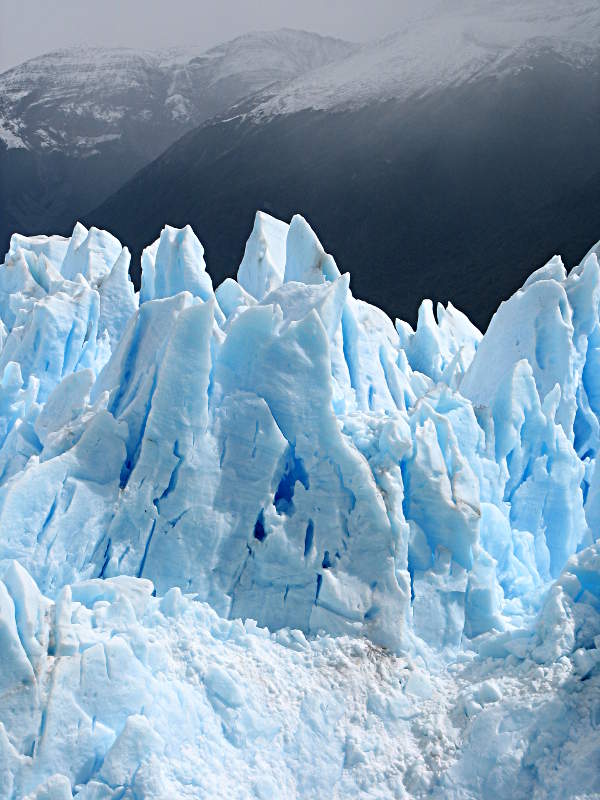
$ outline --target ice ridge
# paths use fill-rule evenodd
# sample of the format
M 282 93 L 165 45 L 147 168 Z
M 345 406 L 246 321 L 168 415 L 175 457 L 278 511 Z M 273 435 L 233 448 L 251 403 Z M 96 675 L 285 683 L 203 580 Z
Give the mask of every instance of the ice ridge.
M 520 681 L 539 677 L 540 706 L 521 732 L 546 724 L 555 734 L 553 754 L 566 745 L 551 703 L 564 703 L 566 719 L 580 713 L 563 680 L 584 679 L 594 701 L 589 730 L 600 727 L 600 466 L 600 271 L 596 247 L 569 274 L 556 256 L 501 305 L 484 336 L 456 308 L 423 302 L 415 330 L 351 295 L 350 283 L 301 215 L 287 224 L 259 211 L 237 276 L 213 290 L 201 245 L 191 228 L 166 228 L 142 256 L 142 289 L 136 294 L 128 276 L 129 252 L 109 233 L 77 224 L 71 238 L 14 236 L 0 272 L 0 759 L 6 797 L 83 797 L 217 797 L 209 774 L 185 778 L 185 730 L 204 737 L 192 756 L 210 765 L 229 752 L 249 793 L 222 790 L 219 796 L 331 796 L 317 763 L 300 769 L 284 738 L 290 732 L 311 751 L 318 739 L 329 739 L 323 758 L 339 765 L 335 797 L 360 789 L 357 766 L 369 761 L 364 787 L 378 796 L 468 796 L 532 796 L 534 785 L 556 793 L 568 778 L 549 763 L 532 779 L 521 752 L 503 781 L 477 754 L 499 755 L 463 726 L 493 705 L 485 725 L 508 725 Z M 410 720 L 447 693 L 445 742 L 453 754 L 428 763 Z M 415 773 L 388 774 L 383 795 L 373 789 L 381 753 L 394 751 L 393 736 L 411 734 Z M 273 708 L 269 724 L 257 675 L 269 662 L 299 702 Z M 363 721 L 354 732 L 332 666 L 337 663 L 366 682 L 350 703 Z M 367 756 L 363 727 L 384 724 Z M 582 791 L 600 791 L 599 774 L 585 772 Z M 300 689 L 318 672 L 315 699 Z M 371 673 L 369 653 L 376 653 L 383 673 Z M 451 702 L 464 713 L 458 729 L 452 721 Z M 466 690 L 448 676 L 453 663 Z M 500 663 L 518 675 L 505 683 Z M 284 774 L 285 793 L 270 779 Z

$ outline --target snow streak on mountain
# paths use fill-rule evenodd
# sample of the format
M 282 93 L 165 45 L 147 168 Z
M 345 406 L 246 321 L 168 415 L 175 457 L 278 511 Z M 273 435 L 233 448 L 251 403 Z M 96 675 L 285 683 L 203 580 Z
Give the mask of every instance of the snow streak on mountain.
M 143 253 L 141 291 L 135 293 L 128 275 L 129 252 L 109 233 L 77 224 L 70 238 L 15 235 L 0 271 L 0 638 L 0 783 L 4 797 L 57 798 L 369 797 L 508 798 L 595 796 L 600 790 L 600 468 L 600 244 L 568 273 L 558 255 L 536 271 L 497 312 L 484 336 L 459 310 L 423 301 L 415 328 L 352 296 L 349 280 L 300 215 L 286 223 L 259 211 L 235 280 L 213 287 L 201 245 L 191 228 L 167 227 Z

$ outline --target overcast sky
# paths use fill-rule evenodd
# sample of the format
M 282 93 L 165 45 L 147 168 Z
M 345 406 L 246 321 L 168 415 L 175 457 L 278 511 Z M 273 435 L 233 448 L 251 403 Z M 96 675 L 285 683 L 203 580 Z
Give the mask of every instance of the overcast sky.
M 86 0 L 0 0 L 0 72 L 32 57 L 54 49 L 81 44 L 154 48 L 194 44 L 208 47 L 249 31 L 293 27 L 360 41 L 384 35 L 401 26 L 403 22 L 423 13 L 423 8 L 435 6 L 441 0 L 258 0 L 254 3 L 242 0 Z

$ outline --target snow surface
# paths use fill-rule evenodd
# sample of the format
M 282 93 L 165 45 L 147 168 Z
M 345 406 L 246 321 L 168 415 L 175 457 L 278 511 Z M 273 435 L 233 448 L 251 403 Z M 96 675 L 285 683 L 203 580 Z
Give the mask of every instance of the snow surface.
M 0 796 L 13 798 L 330 797 L 591 797 L 600 795 L 600 541 L 600 271 L 597 245 L 569 274 L 556 256 L 500 307 L 483 337 L 459 310 L 423 301 L 416 330 L 352 296 L 349 281 L 300 215 L 287 224 L 259 211 L 237 276 L 213 290 L 201 245 L 191 228 L 166 228 L 142 256 L 142 287 L 136 295 L 128 275 L 129 252 L 109 233 L 77 224 L 70 238 L 14 235 L 0 275 Z

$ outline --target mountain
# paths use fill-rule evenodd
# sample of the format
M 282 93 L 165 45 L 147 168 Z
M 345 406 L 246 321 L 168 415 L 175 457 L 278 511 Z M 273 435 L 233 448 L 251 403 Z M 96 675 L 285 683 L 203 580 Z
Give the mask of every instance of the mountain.
M 319 234 L 342 268 L 353 273 L 353 289 L 394 316 L 415 320 L 418 302 L 425 295 L 457 304 L 483 329 L 500 301 L 514 291 L 539 260 L 561 251 L 569 264 L 579 260 L 600 221 L 600 56 L 600 12 L 595 4 L 573 3 L 566 12 L 557 5 L 509 3 L 501 7 L 468 5 L 428 18 L 278 88 L 271 88 L 187 134 L 85 218 L 88 223 L 110 228 L 132 245 L 135 253 L 156 237 L 165 218 L 175 226 L 191 223 L 206 246 L 209 269 L 217 281 L 234 272 L 242 257 L 241 245 L 257 207 L 288 221 L 297 210 L 319 224 Z
M 356 46 L 339 40 L 300 31 L 282 30 L 244 35 L 205 52 L 183 49 L 149 52 L 127 49 L 77 48 L 58 51 L 35 58 L 0 75 L 0 244 L 5 248 L 14 229 L 28 234 L 51 228 L 67 233 L 72 229 L 75 210 L 91 209 L 186 131 L 228 108 L 235 102 L 271 84 L 284 82 L 354 51 Z

